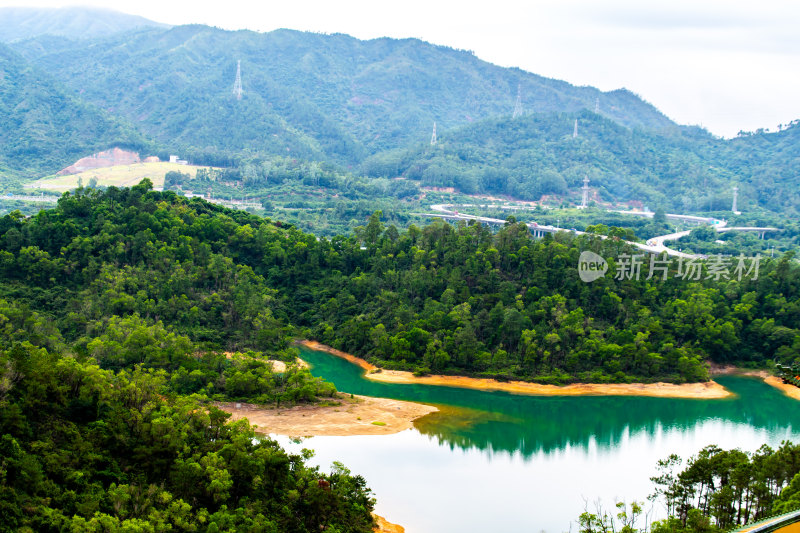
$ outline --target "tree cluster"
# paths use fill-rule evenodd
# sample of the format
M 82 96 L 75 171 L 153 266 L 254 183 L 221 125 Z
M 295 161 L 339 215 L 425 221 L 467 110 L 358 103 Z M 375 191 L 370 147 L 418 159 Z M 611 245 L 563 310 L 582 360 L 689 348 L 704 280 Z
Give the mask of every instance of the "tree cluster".
M 614 531 L 629 533 L 719 533 L 775 515 L 794 511 L 800 507 L 800 445 L 784 442 L 777 450 L 765 445 L 751 454 L 738 449 L 724 450 L 715 445 L 709 445 L 688 460 L 684 468 L 682 459 L 674 454 L 658 462 L 658 474 L 651 478 L 657 489 L 649 498 L 657 504 L 663 504 L 668 517 L 649 524 L 640 525 L 645 515 L 643 503 L 635 502 L 629 506 L 618 502 L 616 516 L 599 508 L 596 512 L 585 511 L 579 519 L 581 533 L 607 533 Z
M 310 454 L 289 455 L 272 440 L 257 436 L 247 422 L 227 423 L 228 414 L 186 393 L 187 374 L 147 368 L 140 364 L 117 371 L 102 368 L 94 359 L 67 352 L 51 321 L 20 306 L 0 301 L 0 319 L 3 329 L 0 350 L 0 531 L 187 531 L 317 532 L 321 530 L 366 533 L 372 530 L 371 510 L 375 502 L 363 479 L 337 464 L 329 475 L 305 464 Z M 249 396 L 253 392 L 243 389 L 229 394 Z

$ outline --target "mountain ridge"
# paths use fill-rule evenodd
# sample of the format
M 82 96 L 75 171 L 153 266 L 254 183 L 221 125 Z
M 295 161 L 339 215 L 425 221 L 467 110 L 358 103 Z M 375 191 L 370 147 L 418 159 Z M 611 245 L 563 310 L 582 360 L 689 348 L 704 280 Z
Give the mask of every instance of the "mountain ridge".
M 52 72 L 87 100 L 111 112 L 118 112 L 157 139 L 176 138 L 176 131 L 166 132 L 149 117 L 173 112 L 189 101 L 197 113 L 207 113 L 214 128 L 230 123 L 230 113 L 214 116 L 215 109 L 230 103 L 236 61 L 241 60 L 244 101 L 262 99 L 259 114 L 299 125 L 303 134 L 316 140 L 325 154 L 343 163 L 352 163 L 376 151 L 404 146 L 415 139 L 429 137 L 434 121 L 444 130 L 485 117 L 512 112 L 519 83 L 529 110 L 574 111 L 593 106 L 597 97 L 615 120 L 631 127 L 672 128 L 676 125 L 657 110 L 628 91 L 603 92 L 488 63 L 470 53 L 411 39 L 382 38 L 364 41 L 343 34 L 325 35 L 281 29 L 266 33 L 222 30 L 196 24 L 163 29 L 148 29 L 88 43 L 71 43 L 67 49 L 56 49 L 56 43 L 35 39 L 15 45 L 17 50 L 29 60 Z M 259 150 L 259 135 L 240 122 L 241 146 Z M 208 146 L 207 140 L 185 127 L 177 136 L 185 138 L 187 145 Z M 160 89 L 162 98 L 157 100 L 140 92 L 150 83 Z M 188 115 L 178 122 L 189 123 Z
M 724 141 L 699 127 L 677 125 L 656 108 L 626 88 L 607 92 L 488 63 L 469 51 L 427 43 L 417 38 L 361 40 L 343 33 L 323 34 L 284 29 L 263 33 L 246 30 L 230 31 L 199 24 L 164 28 L 146 27 L 93 39 L 75 40 L 48 34 L 11 44 L 17 54 L 51 80 L 45 83 L 126 126 L 127 142 L 145 142 L 164 159 L 170 152 L 199 165 L 234 168 L 234 174 L 276 157 L 335 165 L 340 170 L 376 177 L 409 177 L 431 187 L 455 187 L 463 192 L 502 194 L 527 199 L 574 190 L 586 174 L 606 199 L 636 200 L 684 211 L 725 207 L 734 183 L 742 186 L 742 195 L 771 210 L 797 212 L 796 186 L 800 172 L 797 123 L 776 134 L 761 131 Z M 55 171 L 77 159 L 112 145 L 80 143 L 69 158 L 37 160 L 34 169 Z M 232 91 L 239 61 L 243 88 L 241 100 Z M 440 136 L 439 153 L 431 152 L 429 143 L 434 123 Z M 524 115 L 511 118 L 519 86 Z M 0 159 L 0 165 L 20 169 L 18 162 Z M 578 138 L 571 140 L 574 120 L 579 119 Z
M 127 31 L 141 27 L 148 26 L 165 28 L 169 25 L 153 21 L 140 16 L 132 15 L 109 9 L 92 7 L 70 7 L 56 8 L 14 7 L 0 8 L 0 41 L 7 42 L 32 38 L 43 35 L 52 35 L 68 37 L 75 39 L 89 39 Z

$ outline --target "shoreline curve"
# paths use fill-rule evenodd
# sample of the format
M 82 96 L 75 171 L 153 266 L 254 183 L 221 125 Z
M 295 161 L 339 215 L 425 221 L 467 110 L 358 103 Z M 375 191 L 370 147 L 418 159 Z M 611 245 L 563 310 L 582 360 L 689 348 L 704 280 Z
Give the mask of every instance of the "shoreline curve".
M 765 383 L 782 391 L 785 395 L 797 400 L 800 400 L 800 388 L 790 384 L 784 383 L 782 379 L 776 376 L 769 376 L 764 379 Z
M 780 377 L 771 374 L 769 371 L 761 369 L 752 369 L 742 368 L 731 365 L 718 365 L 712 364 L 711 371 L 712 375 L 732 375 L 745 376 L 759 378 L 767 384 L 779 390 L 785 395 L 794 399 L 800 400 L 800 388 L 784 382 Z
M 540 384 L 521 381 L 504 382 L 488 378 L 475 378 L 463 376 L 430 375 L 418 377 L 407 371 L 380 369 L 363 359 L 315 341 L 303 340 L 297 343 L 313 350 L 325 352 L 347 360 L 365 370 L 365 377 L 370 380 L 389 383 L 438 385 L 489 391 L 503 391 L 518 394 L 549 396 L 569 396 L 592 395 L 660 397 L 697 399 L 722 399 L 732 397 L 732 393 L 714 380 L 700 383 L 676 384 L 660 382 L 656 383 L 608 384 L 580 383 L 561 386 Z

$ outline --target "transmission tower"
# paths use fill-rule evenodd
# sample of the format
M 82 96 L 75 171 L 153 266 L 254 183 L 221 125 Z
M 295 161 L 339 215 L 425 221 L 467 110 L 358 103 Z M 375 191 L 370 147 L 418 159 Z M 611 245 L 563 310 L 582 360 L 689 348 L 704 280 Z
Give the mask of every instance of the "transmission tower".
M 732 212 L 735 214 L 739 214 L 737 203 L 738 199 L 738 193 L 739 189 L 738 186 L 734 186 L 733 189 L 733 193 Z
M 586 208 L 588 205 L 588 199 L 590 190 L 588 185 L 590 180 L 586 174 L 583 180 L 582 197 L 581 208 Z
M 243 92 L 242 87 L 241 77 L 240 60 L 237 60 L 237 67 L 236 76 L 233 88 L 233 94 L 236 96 L 237 100 L 241 100 Z
M 597 113 L 599 113 L 599 96 L 597 97 L 596 98 L 594 112 Z
M 573 138 L 577 138 L 578 136 L 578 119 L 575 119 L 574 125 Z
M 433 128 L 430 144 L 432 145 L 432 146 L 437 144 L 436 121 L 435 123 L 434 121 Z
M 522 85 L 518 84 L 518 88 L 516 100 L 512 118 L 518 118 L 523 114 L 523 110 L 521 98 L 521 86 Z

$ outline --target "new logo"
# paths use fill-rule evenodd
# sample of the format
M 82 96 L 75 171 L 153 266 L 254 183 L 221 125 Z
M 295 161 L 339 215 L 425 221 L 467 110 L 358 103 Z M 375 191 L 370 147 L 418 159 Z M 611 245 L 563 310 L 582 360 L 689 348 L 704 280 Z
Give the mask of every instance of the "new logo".
M 582 281 L 589 283 L 604 276 L 608 269 L 608 265 L 605 259 L 593 252 L 589 251 L 584 251 L 580 254 L 578 266 L 579 276 Z

